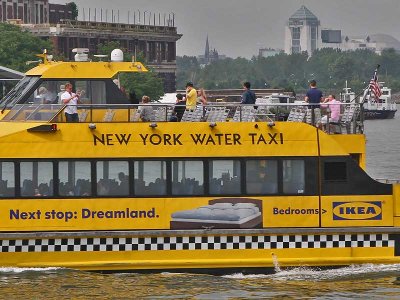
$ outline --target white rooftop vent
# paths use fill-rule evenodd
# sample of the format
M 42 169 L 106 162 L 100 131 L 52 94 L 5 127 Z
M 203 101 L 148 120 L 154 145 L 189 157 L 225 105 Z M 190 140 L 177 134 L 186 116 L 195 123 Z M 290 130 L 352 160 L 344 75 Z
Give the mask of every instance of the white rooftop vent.
M 111 61 L 116 62 L 122 62 L 123 60 L 123 54 L 122 50 L 118 49 L 114 49 L 111 53 Z
M 71 51 L 74 53 L 76 53 L 75 57 L 75 61 L 79 62 L 88 61 L 88 57 L 89 49 L 87 48 L 75 48 Z

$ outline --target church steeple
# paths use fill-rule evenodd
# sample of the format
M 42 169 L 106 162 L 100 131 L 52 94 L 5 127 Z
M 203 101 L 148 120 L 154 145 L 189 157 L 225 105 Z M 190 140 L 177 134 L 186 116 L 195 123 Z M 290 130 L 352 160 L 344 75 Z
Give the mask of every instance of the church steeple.
M 206 40 L 205 53 L 205 59 L 208 60 L 210 52 L 209 51 L 209 46 L 208 33 L 207 36 Z

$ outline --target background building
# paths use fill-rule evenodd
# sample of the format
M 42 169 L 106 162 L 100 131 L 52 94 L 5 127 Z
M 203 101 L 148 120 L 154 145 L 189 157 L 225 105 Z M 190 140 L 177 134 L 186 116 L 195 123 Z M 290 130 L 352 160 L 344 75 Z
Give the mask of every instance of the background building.
M 215 48 L 211 50 L 210 49 L 208 36 L 207 35 L 205 49 L 204 55 L 200 55 L 197 57 L 200 64 L 202 65 L 206 65 L 218 60 L 225 59 L 226 57 L 226 55 L 222 55 L 218 53 L 218 52 Z
M 372 34 L 361 37 L 342 36 L 342 30 L 334 29 L 321 29 L 320 22 L 316 16 L 308 9 L 304 5 L 289 18 L 285 31 L 285 53 L 289 54 L 305 52 L 306 50 L 310 56 L 315 49 L 328 48 L 333 48 L 340 49 L 344 51 L 362 49 L 368 49 L 379 54 L 385 49 L 392 48 L 400 52 L 400 42 L 392 36 L 384 34 Z
M 260 48 L 259 51 L 259 57 L 269 57 L 274 56 L 276 55 L 285 52 L 281 49 L 265 48 Z
M 320 22 L 316 16 L 309 10 L 303 5 L 300 9 L 295 12 L 289 19 L 285 31 L 285 53 L 289 54 L 300 53 L 306 51 L 311 54 L 315 50 L 319 48 L 320 36 Z
M 142 52 L 146 58 L 148 66 L 152 68 L 164 81 L 164 92 L 172 92 L 176 91 L 176 42 L 183 36 L 177 33 L 174 14 L 164 15 L 147 12 L 142 13 L 142 23 L 139 17 L 131 24 L 127 24 L 111 22 L 103 22 L 102 17 L 99 22 L 94 8 L 93 13 L 94 20 L 84 21 L 72 20 L 73 13 L 69 5 L 52 4 L 45 0 L 0 0 L 0 21 L 19 24 L 26 30 L 40 37 L 51 41 L 57 54 L 67 59 L 73 60 L 72 48 L 88 48 L 92 54 L 97 53 L 97 44 L 113 41 L 119 42 L 122 47 L 133 53 Z M 97 9 L 99 13 L 103 16 L 103 10 Z

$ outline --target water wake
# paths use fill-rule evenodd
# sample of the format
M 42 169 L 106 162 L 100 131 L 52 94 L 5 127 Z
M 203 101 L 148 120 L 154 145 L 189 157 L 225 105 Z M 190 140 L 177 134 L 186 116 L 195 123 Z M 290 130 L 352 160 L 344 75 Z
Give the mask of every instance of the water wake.
M 54 267 L 42 268 L 26 268 L 8 267 L 0 267 L 0 273 L 13 273 L 32 272 L 42 272 L 58 270 L 63 269 L 61 268 Z
M 317 281 L 324 280 L 356 278 L 358 276 L 372 275 L 374 274 L 382 276 L 394 273 L 398 273 L 400 276 L 400 264 L 383 265 L 383 264 L 365 264 L 361 265 L 351 265 L 351 266 L 334 269 L 323 269 L 307 267 L 289 268 L 287 269 L 275 268 L 276 273 L 268 275 L 245 275 L 240 273 L 238 274 L 228 275 L 224 276 L 225 278 L 240 279 L 265 278 L 282 281 L 300 281 L 304 280 L 311 281 Z

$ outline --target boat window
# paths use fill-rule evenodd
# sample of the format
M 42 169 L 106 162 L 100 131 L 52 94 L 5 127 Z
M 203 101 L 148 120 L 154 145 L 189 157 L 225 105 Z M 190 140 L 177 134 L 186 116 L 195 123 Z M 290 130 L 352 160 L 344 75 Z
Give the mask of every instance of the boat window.
M 325 162 L 324 165 L 324 180 L 329 181 L 346 181 L 347 179 L 347 167 L 346 162 Z
M 12 162 L 0 162 L 0 197 L 15 196 L 15 178 L 14 180 L 15 172 L 14 163 Z
M 28 197 L 40 197 L 53 196 L 53 162 L 20 162 L 20 180 L 21 196 Z
M 35 85 L 39 79 L 39 77 L 35 76 L 27 76 L 22 79 L 18 83 L 3 99 L 2 104 L 1 106 L 6 105 L 6 106 L 11 107 L 20 102 L 28 92 Z
M 58 163 L 59 181 L 59 194 L 62 196 L 91 196 L 91 166 L 90 162 L 86 161 L 62 161 Z
M 25 103 L 32 103 L 37 105 L 42 104 L 57 104 L 58 100 L 58 93 L 60 93 L 60 87 L 62 83 L 58 81 L 42 81 L 38 87 L 29 96 L 24 102 Z
M 202 161 L 183 161 L 172 161 L 172 195 L 201 195 L 204 193 L 204 189 L 203 174 L 204 174 Z
M 107 195 L 120 196 L 125 196 L 129 194 L 129 166 L 128 161 L 99 161 L 96 163 L 97 183 L 97 195 L 103 196 Z
M 134 161 L 134 190 L 136 195 L 151 195 L 155 196 L 160 195 L 166 195 L 166 161 Z
M 283 194 L 303 194 L 305 187 L 305 165 L 304 160 L 283 160 Z
M 215 195 L 236 194 L 241 194 L 240 164 L 240 160 L 213 160 L 209 162 L 209 168 L 210 172 L 209 183 L 210 193 Z
M 278 191 L 278 169 L 276 160 L 247 160 L 246 163 L 246 188 L 247 194 L 276 194 Z

